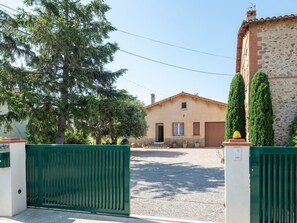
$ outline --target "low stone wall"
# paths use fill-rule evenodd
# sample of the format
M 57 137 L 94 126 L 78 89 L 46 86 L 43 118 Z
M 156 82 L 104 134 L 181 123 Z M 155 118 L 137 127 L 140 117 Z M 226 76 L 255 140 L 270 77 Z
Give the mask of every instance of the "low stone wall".
M 177 148 L 183 148 L 183 145 L 185 141 L 187 144 L 187 148 L 191 148 L 204 147 L 205 144 L 204 139 L 193 139 L 189 138 L 177 139 L 165 138 L 164 141 L 164 145 L 165 149 L 167 147 L 171 148 L 175 147 L 173 145 L 175 141 L 177 145 Z M 147 147 L 155 145 L 158 145 L 158 143 L 155 144 L 155 139 L 153 138 L 148 138 L 142 137 L 144 138 L 135 139 L 137 138 L 129 138 L 130 145 L 131 143 L 135 143 L 135 146 L 138 147 L 143 147 L 143 146 Z

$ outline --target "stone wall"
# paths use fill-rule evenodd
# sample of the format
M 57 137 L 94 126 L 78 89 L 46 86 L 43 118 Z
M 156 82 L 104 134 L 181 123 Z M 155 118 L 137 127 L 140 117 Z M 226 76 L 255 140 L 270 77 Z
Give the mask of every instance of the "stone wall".
M 257 63 L 261 68 L 260 70 L 267 74 L 269 78 L 271 93 L 274 117 L 275 145 L 288 145 L 288 137 L 292 121 L 297 111 L 297 18 L 290 20 L 283 20 L 275 22 L 266 22 L 253 25 L 251 28 L 257 30 L 258 42 Z
M 286 78 L 288 79 L 283 78 L 279 79 L 273 78 L 269 80 L 271 91 L 272 103 L 274 116 L 274 120 L 275 140 L 275 145 L 287 145 L 289 140 L 289 132 L 291 128 L 291 124 L 294 118 L 297 113 L 297 78 Z
M 187 142 L 187 148 L 192 148 L 196 147 L 197 143 L 199 144 L 199 147 L 204 147 L 205 143 L 205 142 L 204 138 L 198 139 L 198 140 L 191 138 L 175 139 L 169 138 L 165 138 L 164 141 L 164 143 L 160 143 L 160 145 L 164 144 L 164 147 L 167 148 L 172 148 L 173 141 L 174 142 L 176 142 L 178 148 L 182 148 L 184 142 Z M 130 139 L 129 137 L 129 143 L 135 143 L 136 145 L 136 147 L 142 147 L 143 145 L 146 147 L 153 147 L 157 145 L 154 138 L 150 138 L 144 137 L 136 139 L 136 138 L 131 137 Z

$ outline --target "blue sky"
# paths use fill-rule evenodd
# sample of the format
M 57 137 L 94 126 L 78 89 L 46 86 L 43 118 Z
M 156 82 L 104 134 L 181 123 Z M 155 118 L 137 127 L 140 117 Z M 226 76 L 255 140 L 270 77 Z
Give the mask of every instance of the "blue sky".
M 207 55 L 175 48 L 157 43 L 116 31 L 110 34 L 110 41 L 117 42 L 122 50 L 155 60 L 174 65 L 196 70 L 233 75 L 235 71 L 235 58 L 238 29 L 245 18 L 246 9 L 251 6 L 250 2 L 256 5 L 257 11 L 257 18 L 261 18 L 291 14 L 296 14 L 297 10 L 296 1 L 292 0 L 253 0 L 249 1 L 237 0 L 230 0 L 226 1 L 214 0 L 203 1 L 199 0 L 105 0 L 111 9 L 107 14 L 107 18 L 117 29 L 138 35 L 203 52 L 231 57 L 232 59 Z M 188 71 L 166 66 L 139 58 L 119 51 L 115 54 L 113 63 L 108 65 L 107 68 L 113 70 L 124 68 L 129 70 L 116 83 L 117 88 L 126 90 L 131 94 L 137 97 L 147 105 L 150 103 L 150 94 L 154 92 L 157 101 L 184 91 L 190 93 L 196 93 L 200 96 L 227 103 L 229 86 L 233 76 L 219 76 Z M 0 3 L 13 7 L 21 6 L 22 0 L 0 0 Z

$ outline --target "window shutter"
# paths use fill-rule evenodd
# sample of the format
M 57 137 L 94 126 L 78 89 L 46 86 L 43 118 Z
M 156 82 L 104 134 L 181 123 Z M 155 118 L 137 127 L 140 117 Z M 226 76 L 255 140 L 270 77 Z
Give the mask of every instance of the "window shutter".
M 195 136 L 199 136 L 200 134 L 200 122 L 193 122 L 193 135 Z

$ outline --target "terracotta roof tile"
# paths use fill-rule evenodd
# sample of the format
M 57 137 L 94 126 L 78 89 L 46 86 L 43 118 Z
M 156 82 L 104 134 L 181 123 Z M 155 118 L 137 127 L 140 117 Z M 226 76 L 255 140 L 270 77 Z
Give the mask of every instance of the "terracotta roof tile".
M 151 108 L 169 101 L 172 100 L 173 100 L 181 96 L 185 96 L 198 100 L 205 101 L 207 102 L 216 104 L 220 106 L 226 107 L 228 105 L 225 103 L 221 102 L 206 98 L 195 95 L 189 93 L 183 92 L 177 94 L 160 101 L 154 103 L 147 106 L 146 107 L 147 109 L 151 109 Z
M 276 16 L 263 18 L 250 20 L 251 21 L 244 21 L 244 23 L 247 22 L 250 24 L 259 23 L 267 22 L 278 21 L 284 20 L 293 19 L 297 18 L 297 14 L 290 14 L 292 15 Z

